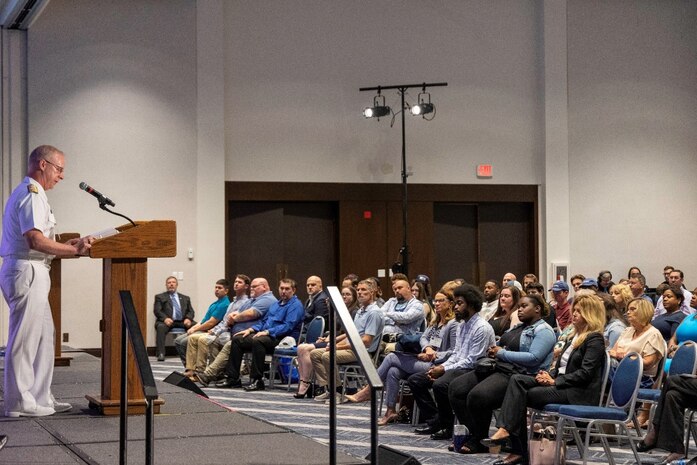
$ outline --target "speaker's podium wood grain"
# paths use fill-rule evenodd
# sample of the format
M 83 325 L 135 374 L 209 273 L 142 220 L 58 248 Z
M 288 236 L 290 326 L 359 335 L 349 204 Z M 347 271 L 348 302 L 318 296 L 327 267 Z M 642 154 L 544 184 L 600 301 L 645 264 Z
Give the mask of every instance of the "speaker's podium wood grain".
M 172 221 L 137 221 L 135 226 L 128 224 L 116 228 L 120 233 L 94 242 L 90 251 L 90 257 L 103 259 L 103 282 L 102 319 L 100 323 L 102 338 L 101 396 L 86 395 L 91 407 L 98 409 L 103 415 L 118 415 L 120 406 L 120 366 L 122 311 L 118 291 L 123 290 L 130 290 L 132 295 L 141 332 L 146 335 L 147 310 L 147 258 L 175 257 L 176 253 L 176 223 Z M 145 414 L 146 403 L 143 395 L 141 381 L 136 369 L 132 348 L 128 347 L 128 414 Z M 154 409 L 159 414 L 159 406 L 165 402 L 161 399 L 156 399 Z
M 62 273 L 62 260 L 69 259 L 73 259 L 78 257 L 55 257 L 51 263 L 50 274 L 51 286 L 49 294 L 49 303 L 51 310 L 55 330 L 54 345 L 54 366 L 69 366 L 72 358 L 62 355 L 62 315 L 61 289 Z M 55 240 L 58 242 L 64 243 L 71 239 L 80 237 L 79 233 L 63 233 L 56 235 Z

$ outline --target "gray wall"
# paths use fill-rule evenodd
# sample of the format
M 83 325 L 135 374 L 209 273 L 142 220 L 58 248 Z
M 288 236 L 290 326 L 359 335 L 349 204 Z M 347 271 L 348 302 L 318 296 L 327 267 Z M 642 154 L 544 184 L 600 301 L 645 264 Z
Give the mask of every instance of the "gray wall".
M 636 263 L 654 284 L 667 261 L 684 269 L 689 286 L 697 283 L 695 228 L 697 153 L 696 1 L 673 1 L 429 1 L 157 1 L 53 0 L 28 34 L 29 146 L 52 142 L 68 154 L 68 178 L 49 194 L 62 231 L 91 232 L 123 222 L 98 210 L 95 201 L 76 188 L 83 179 L 113 197 L 119 210 L 139 219 L 173 218 L 178 222 L 178 257 L 150 262 L 149 299 L 163 288 L 164 277 L 172 271 L 184 271 L 183 292 L 192 295 L 200 317 L 212 299 L 212 282 L 224 272 L 223 187 L 225 180 L 274 181 L 399 182 L 400 131 L 386 120 L 370 121 L 359 116 L 373 95 L 357 92 L 360 86 L 446 80 L 450 86 L 432 90 L 437 116 L 431 123 L 410 116 L 407 121 L 408 157 L 416 183 L 540 184 L 542 269 L 551 261 L 570 261 L 571 271 L 593 275 L 606 266 L 619 276 Z M 66 265 L 64 331 L 70 332 L 72 345 L 99 347 L 100 264 L 83 258 Z M 474 178 L 477 163 L 492 163 L 495 176 L 488 181 Z M 387 102 L 396 107 L 396 93 L 389 92 Z M 196 252 L 193 262 L 185 257 L 190 246 Z

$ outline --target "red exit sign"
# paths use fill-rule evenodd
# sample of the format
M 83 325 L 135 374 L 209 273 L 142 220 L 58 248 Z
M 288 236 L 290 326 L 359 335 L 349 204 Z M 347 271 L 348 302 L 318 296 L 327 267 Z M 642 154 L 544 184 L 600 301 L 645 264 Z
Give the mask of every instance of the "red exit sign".
M 488 178 L 492 177 L 493 173 L 492 166 L 491 164 L 479 164 L 481 165 L 477 165 L 477 177 L 484 178 L 482 177 Z

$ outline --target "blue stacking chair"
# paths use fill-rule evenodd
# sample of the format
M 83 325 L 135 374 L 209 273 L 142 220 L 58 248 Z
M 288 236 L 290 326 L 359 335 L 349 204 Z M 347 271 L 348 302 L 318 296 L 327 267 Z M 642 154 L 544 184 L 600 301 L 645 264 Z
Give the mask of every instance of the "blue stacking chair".
M 287 390 L 291 390 L 292 376 L 292 369 L 297 358 L 297 346 L 295 347 L 282 349 L 276 348 L 272 356 L 269 379 L 270 379 L 270 387 L 273 387 L 273 379 L 277 369 L 277 367 L 281 358 L 287 358 L 291 359 L 288 363 L 289 369 L 287 380 Z M 313 343 L 323 334 L 325 322 L 323 317 L 317 316 L 308 324 L 304 342 Z
M 643 372 L 643 361 L 640 355 L 635 352 L 631 352 L 624 357 L 617 368 L 611 386 L 610 395 L 605 406 L 569 405 L 560 405 L 556 414 L 558 418 L 557 431 L 562 432 L 566 429 L 571 430 L 578 445 L 581 439 L 579 432 L 585 430 L 585 439 L 582 454 L 584 465 L 587 463 L 587 459 L 591 436 L 600 438 L 608 460 L 611 465 L 615 463 L 607 438 L 610 437 L 619 439 L 624 438 L 628 440 L 637 463 L 641 463 L 635 444 L 631 439 L 631 434 L 625 423 L 633 417 L 637 395 Z M 559 455 L 563 434 L 557 434 L 555 461 L 555 465 L 559 464 Z M 614 425 L 617 430 L 615 434 L 603 432 L 604 425 Z
M 545 423 L 550 423 L 552 418 L 556 424 L 556 416 L 558 413 L 560 407 L 566 404 L 548 404 L 543 407 L 543 410 L 537 410 L 532 408 L 528 408 L 530 415 L 530 425 L 534 425 L 538 422 Z M 601 394 L 599 402 L 599 406 L 603 406 L 605 402 L 604 396 L 609 378 L 609 376 L 611 365 L 611 358 L 607 349 L 605 352 L 605 361 L 603 369 L 603 375 L 600 390 Z M 581 441 L 577 441 L 576 444 L 580 455 L 583 455 L 583 447 Z M 531 426 L 528 432 L 528 441 L 532 438 L 534 431 L 533 427 Z

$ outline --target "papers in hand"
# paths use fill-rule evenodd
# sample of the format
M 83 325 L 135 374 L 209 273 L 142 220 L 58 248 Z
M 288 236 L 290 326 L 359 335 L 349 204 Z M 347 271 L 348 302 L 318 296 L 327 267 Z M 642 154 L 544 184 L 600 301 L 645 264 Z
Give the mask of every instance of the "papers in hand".
M 114 228 L 108 228 L 91 234 L 89 235 L 96 239 L 101 239 L 109 237 L 115 235 L 119 233 L 119 231 Z

